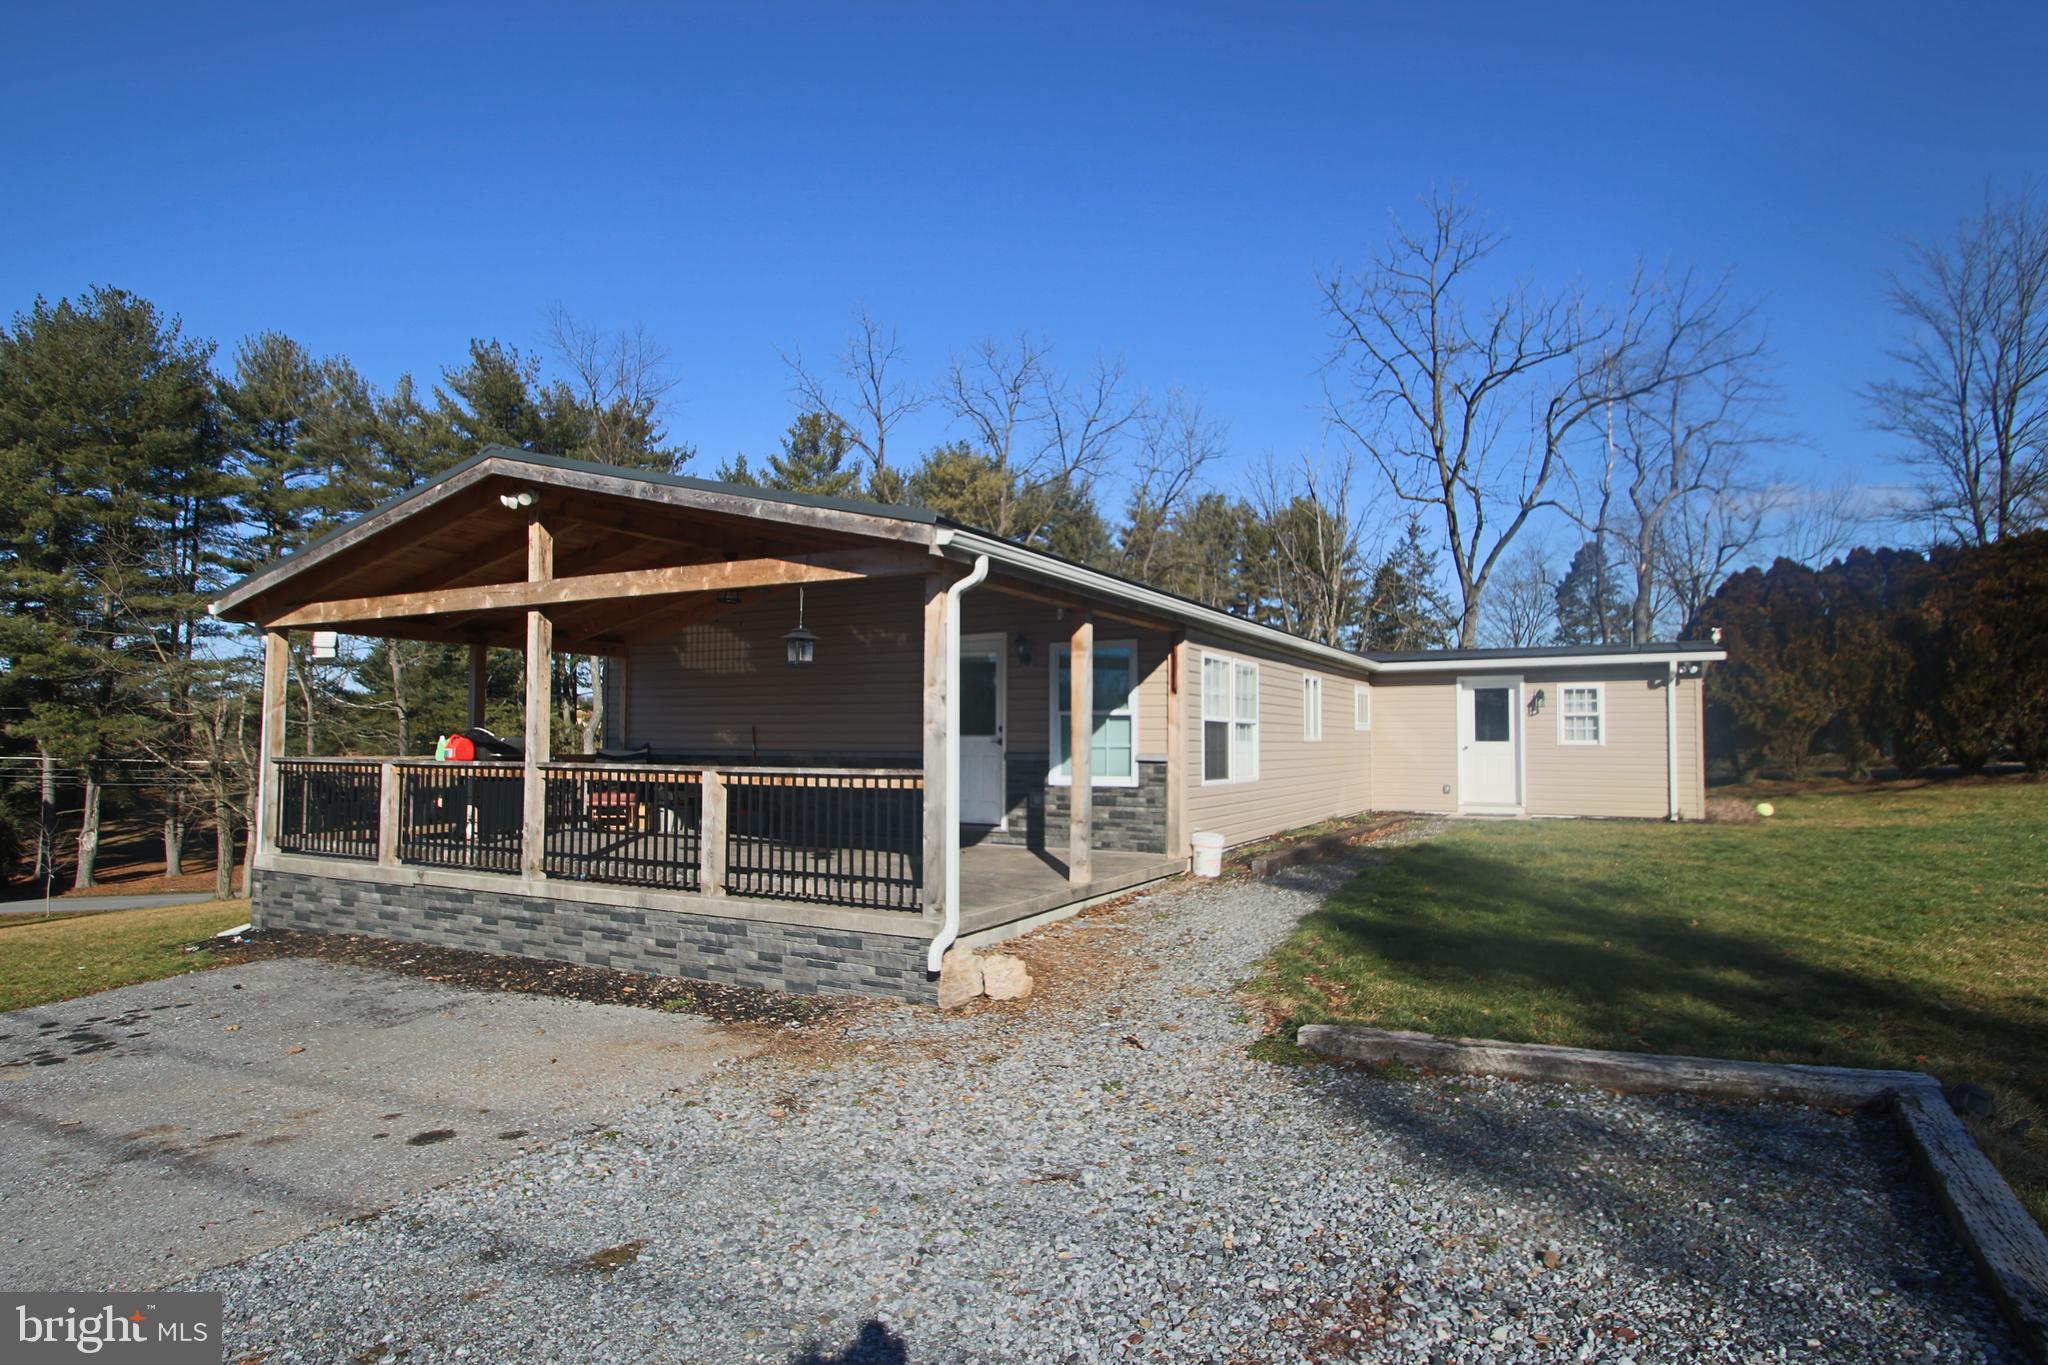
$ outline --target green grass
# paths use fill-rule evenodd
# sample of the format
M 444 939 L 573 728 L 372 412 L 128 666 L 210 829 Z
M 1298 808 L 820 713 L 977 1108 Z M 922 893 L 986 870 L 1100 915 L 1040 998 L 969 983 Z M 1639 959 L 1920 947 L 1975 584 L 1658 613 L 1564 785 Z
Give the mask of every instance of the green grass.
M 0 1012 L 11 1011 L 216 965 L 220 956 L 211 950 L 185 954 L 183 946 L 248 920 L 249 902 L 239 900 L 159 908 L 126 910 L 0 923 Z
M 1252 992 L 1276 1015 L 1300 1023 L 1340 1020 L 1448 1034 L 1617 1049 L 1928 1071 L 1946 1082 L 1973 1080 L 2007 1099 L 1999 1120 L 2048 1108 L 2048 792 L 2046 783 L 2008 781 L 1847 789 L 1778 799 L 1776 818 L 1747 825 L 1685 825 L 1585 821 L 1462 825 L 1431 841 L 1396 849 L 1330 900 L 1261 965 Z M 2048 1166 L 2040 1124 L 2003 1162 L 2039 1216 L 2048 1213 Z

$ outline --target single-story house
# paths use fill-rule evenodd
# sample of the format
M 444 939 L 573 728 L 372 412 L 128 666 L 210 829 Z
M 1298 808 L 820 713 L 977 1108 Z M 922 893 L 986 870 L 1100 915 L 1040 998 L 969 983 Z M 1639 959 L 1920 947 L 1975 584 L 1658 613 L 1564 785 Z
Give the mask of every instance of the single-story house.
M 820 498 L 603 466 L 495 447 L 228 589 L 212 610 L 264 631 L 263 719 L 253 895 L 256 924 L 382 936 L 775 988 L 930 998 L 943 948 L 992 942 L 1096 900 L 1184 871 L 1197 831 L 1235 844 L 1369 809 L 1516 816 L 1701 817 L 1704 805 L 1701 678 L 1712 644 L 1356 655 L 1000 539 L 919 509 Z M 473 723 L 481 723 L 486 650 L 521 649 L 528 660 L 524 733 L 461 763 L 402 756 L 291 758 L 287 734 L 289 634 L 316 630 L 470 645 Z M 549 657 L 555 650 L 608 657 L 605 744 L 595 755 L 558 753 L 550 728 Z

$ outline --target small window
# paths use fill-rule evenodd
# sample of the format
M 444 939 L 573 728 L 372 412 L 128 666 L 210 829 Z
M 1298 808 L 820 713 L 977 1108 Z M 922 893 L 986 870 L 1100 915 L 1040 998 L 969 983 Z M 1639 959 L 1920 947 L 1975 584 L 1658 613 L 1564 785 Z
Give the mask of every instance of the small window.
M 1091 786 L 1136 786 L 1138 779 L 1135 756 L 1137 728 L 1136 647 L 1132 641 L 1098 643 L 1092 652 L 1092 721 Z M 1062 645 L 1055 650 L 1057 704 L 1053 717 L 1051 785 L 1071 785 L 1071 724 L 1072 710 L 1071 647 Z
M 1258 777 L 1258 665 L 1204 651 L 1202 681 L 1203 783 L 1251 782 Z
M 1473 738 L 1477 743 L 1509 743 L 1512 738 L 1510 699 L 1511 689 L 1504 687 L 1478 687 L 1471 691 L 1474 721 Z
M 1371 704 L 1372 698 L 1370 688 L 1364 685 L 1357 685 L 1354 689 L 1354 730 L 1364 731 L 1371 729 Z
M 1559 743 L 1565 745 L 1600 745 L 1605 743 L 1604 706 L 1604 686 L 1599 684 L 1563 686 L 1559 688 Z
M 1312 675 L 1304 674 L 1302 681 L 1303 711 L 1303 739 L 1309 742 L 1319 742 L 1323 736 L 1322 695 L 1322 678 Z

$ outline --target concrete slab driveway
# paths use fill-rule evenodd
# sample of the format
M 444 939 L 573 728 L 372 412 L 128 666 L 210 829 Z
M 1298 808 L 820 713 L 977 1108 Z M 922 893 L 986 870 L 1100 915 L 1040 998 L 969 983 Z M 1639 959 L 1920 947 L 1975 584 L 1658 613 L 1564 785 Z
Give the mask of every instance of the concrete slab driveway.
M 158 1287 L 375 1209 L 565 1135 L 604 1126 L 608 1117 L 699 1078 L 714 1063 L 747 1050 L 732 1034 L 688 1016 L 522 995 L 472 993 L 387 973 L 294 958 L 202 972 L 0 1017 L 0 1286 L 12 1290 Z

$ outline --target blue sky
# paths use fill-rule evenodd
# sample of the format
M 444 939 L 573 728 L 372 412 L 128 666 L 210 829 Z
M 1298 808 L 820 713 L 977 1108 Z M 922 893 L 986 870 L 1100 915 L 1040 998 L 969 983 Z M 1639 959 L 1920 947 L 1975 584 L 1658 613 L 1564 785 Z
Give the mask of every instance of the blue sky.
M 1119 353 L 1148 386 L 1183 385 L 1230 424 L 1237 459 L 1319 447 L 1317 370 L 1327 345 L 1314 287 L 1317 270 L 1356 263 L 1432 185 L 1459 185 L 1514 234 L 1504 259 L 1537 282 L 1615 283 L 1638 257 L 1734 273 L 1738 291 L 1759 301 L 1780 361 L 1781 426 L 1805 439 L 1782 463 L 1815 479 L 1890 480 L 1855 393 L 1884 363 L 1883 273 L 1906 235 L 1940 233 L 1998 183 L 2042 177 L 2048 93 L 2026 58 L 2048 47 L 2048 7 L 1515 5 L 997 6 L 147 6 L 15 6 L 0 27 L 8 129 L 1 142 L 0 309 L 105 282 L 142 292 L 224 345 L 266 327 L 351 358 L 379 385 L 408 370 L 429 379 L 476 335 L 537 345 L 552 301 L 599 325 L 644 323 L 672 349 L 681 377 L 671 426 L 702 449 L 700 473 L 737 450 L 767 450 L 792 413 L 779 351 L 829 352 L 859 304 L 897 326 L 914 367 L 936 376 L 948 352 L 1025 328 L 1052 338 L 1069 363 Z M 936 414 L 910 435 L 920 446 L 942 435 Z

